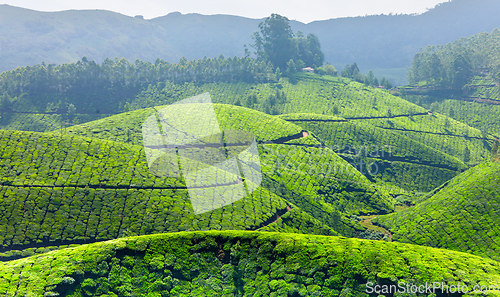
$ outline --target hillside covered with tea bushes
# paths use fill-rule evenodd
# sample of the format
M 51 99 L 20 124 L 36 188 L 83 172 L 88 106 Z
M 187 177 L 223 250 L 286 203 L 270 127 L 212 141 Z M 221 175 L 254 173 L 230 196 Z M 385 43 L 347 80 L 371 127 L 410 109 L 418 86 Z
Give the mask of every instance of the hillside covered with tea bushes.
M 500 195 L 498 188 L 500 181 L 500 164 L 496 162 L 488 162 L 477 166 L 459 175 L 437 190 L 432 195 L 422 202 L 411 208 L 406 209 L 399 212 L 376 218 L 374 222 L 383 226 L 393 233 L 392 239 L 396 241 L 442 248 L 466 252 L 498 260 L 499 250 L 500 231 L 499 226 L 500 215 L 499 211 Z
M 333 237 L 291 234 L 231 231 L 211 232 L 185 232 L 125 238 L 56 251 L 41 255 L 0 264 L 0 295 L 5 296 L 124 296 L 131 295 L 176 296 L 335 296 L 343 294 L 354 296 L 367 296 L 367 283 L 421 285 L 426 283 L 441 282 L 448 285 L 465 284 L 472 288 L 477 285 L 500 285 L 500 268 L 498 262 L 463 253 L 405 244 Z
M 139 127 L 147 113 L 142 109 L 68 129 L 49 133 L 2 130 L 0 163 L 2 171 L 0 210 L 3 218 L 0 222 L 1 256 L 7 259 L 42 251 L 45 246 L 78 244 L 127 236 L 178 231 L 203 230 L 265 230 L 333 235 L 358 236 L 366 228 L 347 218 L 352 215 L 389 213 L 393 210 L 392 199 L 386 191 L 371 184 L 369 180 L 329 148 L 316 146 L 320 143 L 310 136 L 302 137 L 302 128 L 284 120 L 249 109 L 226 105 L 216 105 L 216 110 L 222 127 L 255 133 L 260 153 L 263 177 L 262 185 L 248 197 L 217 210 L 199 215 L 194 214 L 183 178 L 155 176 L 148 167 L 143 146 L 139 146 L 141 134 L 118 123 Z M 276 139 L 281 139 L 290 134 L 310 140 L 310 145 L 272 143 Z M 269 123 L 262 129 L 255 125 L 259 121 Z M 84 136 L 75 136 L 82 131 Z
M 86 60 L 73 64 L 25 67 L 0 75 L 0 85 L 7 89 L 0 97 L 0 296 L 379 296 L 366 293 L 366 282 L 389 284 L 434 282 L 494 285 L 500 282 L 498 259 L 498 164 L 491 161 L 497 159 L 498 141 L 483 129 L 491 120 L 476 124 L 471 116 L 460 118 L 447 112 L 411 103 L 402 90 L 383 90 L 344 78 L 325 75 L 298 73 L 283 77 L 252 59 L 218 59 L 182 61 L 178 64 L 108 61 L 100 65 Z M 222 186 L 228 193 L 228 201 L 205 200 L 200 212 L 191 193 L 192 171 L 214 167 L 193 187 L 201 193 L 211 193 Z M 184 109 L 178 102 L 200 95 L 211 111 L 208 116 L 193 106 Z M 243 162 L 239 154 L 252 145 L 258 158 Z M 234 158 L 238 172 L 213 166 Z M 238 199 L 232 197 L 238 187 L 246 194 Z M 248 177 L 242 166 L 251 166 Z

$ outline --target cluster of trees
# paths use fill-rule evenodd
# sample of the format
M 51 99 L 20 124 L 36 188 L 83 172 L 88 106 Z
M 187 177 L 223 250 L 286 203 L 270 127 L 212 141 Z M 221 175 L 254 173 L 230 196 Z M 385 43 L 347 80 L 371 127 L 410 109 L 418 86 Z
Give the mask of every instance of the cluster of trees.
M 31 111 L 54 113 L 69 113 L 69 111 L 83 113 L 114 113 L 123 100 L 132 98 L 149 84 L 167 81 L 172 81 L 177 83 L 188 82 L 202 83 L 219 82 L 235 82 L 239 81 L 260 83 L 276 81 L 277 75 L 271 63 L 246 57 L 242 58 L 237 57 L 225 59 L 222 55 L 218 58 L 207 58 L 189 61 L 182 57 L 178 63 L 171 64 L 158 58 L 154 64 L 137 60 L 133 63 L 123 59 L 107 59 L 101 64 L 88 60 L 84 57 L 76 63 L 57 65 L 43 63 L 39 65 L 22 67 L 0 74 L 0 88 L 6 92 L 0 97 L 0 110 L 5 111 L 12 109 L 12 98 L 27 94 Z M 21 103 L 18 107 L 27 111 Z
M 469 82 L 473 75 L 473 69 L 470 60 L 465 56 L 460 53 L 455 53 L 450 62 L 443 61 L 435 51 L 435 47 L 429 47 L 423 52 L 417 53 L 414 58 L 408 74 L 409 83 L 415 83 L 423 81 L 431 82 L 432 83 L 439 87 L 449 88 L 456 91 L 460 91 Z
M 440 46 L 429 46 L 423 51 L 415 55 L 411 68 L 409 69 L 408 78 L 411 83 L 426 81 L 434 83 L 437 87 L 449 88 L 455 90 L 460 90 L 469 82 L 473 75 L 488 75 L 495 79 L 497 83 L 500 83 L 500 65 L 498 61 L 500 50 L 497 45 L 500 41 L 500 30 L 496 29 L 489 33 L 483 33 L 467 38 L 462 38 L 452 43 Z
M 382 86 L 388 89 L 392 89 L 393 85 L 389 80 L 384 77 L 379 81 L 377 77 L 376 78 L 371 70 L 369 72 L 366 76 L 361 73 L 356 62 L 351 65 L 346 65 L 341 73 L 342 77 L 350 78 L 366 85 L 378 87 L 378 86 Z
M 299 30 L 295 36 L 289 24 L 289 19 L 277 14 L 273 14 L 258 25 L 260 31 L 254 32 L 252 36 L 254 42 L 253 47 L 258 60 L 272 63 L 273 66 L 282 70 L 288 69 L 292 72 L 303 67 L 311 67 L 316 68 L 322 66 L 324 62 L 324 54 L 321 50 L 320 42 L 317 36 L 311 33 L 306 36 Z M 249 54 L 248 49 L 246 49 L 247 55 Z M 296 67 L 290 67 L 291 64 Z

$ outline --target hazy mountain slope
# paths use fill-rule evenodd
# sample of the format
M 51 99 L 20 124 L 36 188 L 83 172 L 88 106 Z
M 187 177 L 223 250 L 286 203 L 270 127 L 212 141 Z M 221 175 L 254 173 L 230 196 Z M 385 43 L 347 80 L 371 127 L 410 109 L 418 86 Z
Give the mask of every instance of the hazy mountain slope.
M 380 217 L 373 221 L 384 226 L 393 232 L 393 240 L 398 241 L 462 251 L 499 260 L 500 242 L 500 214 L 499 210 L 500 196 L 499 186 L 500 182 L 500 163 L 484 163 L 467 171 L 456 177 L 431 197 L 415 206 L 396 213 Z
M 437 282 L 449 285 L 466 284 L 470 290 L 476 285 L 500 285 L 500 267 L 498 262 L 462 253 L 412 245 L 320 236 L 235 231 L 213 232 L 187 232 L 147 236 L 132 237 L 57 251 L 42 255 L 0 264 L 0 294 L 7 296 L 94 296 L 104 294 L 115 296 L 139 295 L 168 296 L 194 295 L 199 296 L 229 295 L 234 296 L 337 296 L 344 292 L 355 296 L 367 294 L 367 282 L 390 285 L 407 282 L 409 286 Z
M 181 15 L 176 13 L 150 20 L 129 17 L 106 11 L 73 11 L 50 13 L 32 11 L 3 5 L 0 9 L 0 29 L 0 45 L 2 49 L 0 71 L 6 70 L 21 66 L 39 63 L 44 60 L 48 63 L 72 62 L 83 56 L 100 61 L 107 57 L 124 57 L 133 61 L 137 58 L 152 62 L 158 57 L 171 62 L 177 62 L 180 57 L 185 56 L 189 59 L 208 57 L 229 56 L 243 56 L 243 44 L 252 44 L 251 33 L 257 30 L 257 25 L 261 20 L 222 15 L 206 16 L 194 14 Z M 309 23 L 291 22 L 293 30 L 316 34 L 320 39 L 326 58 L 338 68 L 356 61 L 364 71 L 371 69 L 403 68 L 409 65 L 415 53 L 430 44 L 443 44 L 462 37 L 492 30 L 500 25 L 497 16 L 500 10 L 500 4 L 494 0 L 456 0 L 443 4 L 421 15 L 376 16 L 334 19 Z M 400 78 L 396 83 L 401 84 L 405 80 Z
M 5 5 L 0 5 L 0 26 L 1 30 L 0 39 L 1 52 L 0 56 L 4 62 L 0 67 L 1 71 L 13 69 L 19 66 L 38 64 L 42 62 L 59 64 L 77 61 L 84 56 L 94 60 L 102 61 L 106 58 L 125 57 L 133 61 L 137 59 L 152 61 L 159 57 L 173 61 L 178 59 L 166 37 L 166 31 L 145 20 L 125 16 L 114 12 L 94 10 L 80 11 L 74 10 L 59 12 L 41 12 Z

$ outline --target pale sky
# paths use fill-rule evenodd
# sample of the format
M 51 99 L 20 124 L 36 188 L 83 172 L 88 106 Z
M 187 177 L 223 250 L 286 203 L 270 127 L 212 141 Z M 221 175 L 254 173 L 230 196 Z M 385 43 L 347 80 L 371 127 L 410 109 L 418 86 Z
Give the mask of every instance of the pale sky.
M 237 15 L 252 18 L 261 18 L 266 17 L 273 13 L 277 13 L 285 16 L 292 20 L 296 20 L 306 23 L 316 20 L 323 20 L 341 17 L 396 13 L 401 14 L 422 13 L 440 3 L 449 1 L 447 0 L 253 0 L 249 1 L 229 0 L 215 0 L 211 1 L 203 0 L 121 0 L 43 0 L 13 0 L 0 3 L 42 11 L 56 11 L 74 9 L 101 9 L 115 11 L 129 16 L 142 15 L 147 19 L 153 18 L 177 11 L 183 13 L 198 13 L 207 15 L 218 14 L 224 14 Z

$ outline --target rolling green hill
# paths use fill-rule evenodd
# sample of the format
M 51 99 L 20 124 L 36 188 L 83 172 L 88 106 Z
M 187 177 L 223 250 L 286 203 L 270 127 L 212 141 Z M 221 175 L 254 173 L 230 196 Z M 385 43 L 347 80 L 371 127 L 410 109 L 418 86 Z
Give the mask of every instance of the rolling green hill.
M 376 187 L 363 175 L 328 148 L 316 147 L 319 143 L 312 136 L 302 137 L 307 145 L 286 142 L 286 136 L 301 135 L 302 128 L 292 123 L 254 110 L 228 105 L 214 105 L 222 129 L 250 131 L 259 143 L 263 177 L 262 186 L 245 199 L 205 214 L 194 215 L 183 178 L 154 176 L 149 169 L 144 152 L 140 131 L 144 119 L 153 113 L 153 109 L 139 110 L 49 133 L 26 132 L 1 130 L 1 195 L 0 208 L 3 218 L 0 222 L 0 251 L 6 259 L 43 251 L 45 246 L 55 246 L 104 240 L 125 236 L 177 231 L 202 230 L 263 230 L 320 234 L 339 234 L 358 237 L 365 228 L 347 217 L 352 215 L 388 213 L 393 210 L 392 200 L 386 192 Z M 280 139 L 285 142 L 281 144 L 272 142 Z
M 0 191 L 1 202 L 0 243 L 2 251 L 103 240 L 126 236 L 173 231 L 215 229 L 231 229 L 254 230 L 271 223 L 295 206 L 263 188 L 259 189 L 244 199 L 221 209 L 199 215 L 193 213 L 184 181 L 176 178 L 157 178 L 149 171 L 142 147 L 101 140 L 41 133 L 2 131 L 1 143 L 2 151 L 0 161 L 2 172 Z M 320 233 L 335 234 L 330 228 L 323 226 L 313 218 L 295 211 L 287 217 L 293 221 L 294 214 L 298 214 L 313 226 L 317 226 Z M 299 225 L 304 222 L 294 222 L 289 225 Z
M 347 134 L 337 136 L 329 141 L 330 136 L 321 135 L 327 145 L 342 149 L 346 146 L 376 145 L 379 149 L 383 147 L 391 147 L 396 150 L 396 154 L 388 159 L 392 164 L 378 162 L 379 170 L 376 179 L 383 180 L 392 186 L 414 191 L 429 191 L 455 176 L 456 172 L 463 171 L 468 167 L 463 163 L 476 164 L 487 158 L 493 137 L 484 135 L 478 130 L 439 114 L 428 114 L 425 109 L 385 92 L 347 79 L 313 75 L 297 75 L 290 79 L 283 79 L 276 84 L 222 83 L 203 84 L 187 83 L 183 84 L 169 83 L 162 85 L 151 85 L 131 102 L 127 104 L 128 108 L 137 110 L 156 104 L 172 103 L 180 99 L 206 92 L 210 93 L 214 102 L 239 103 L 247 107 L 271 113 L 283 113 L 304 112 L 329 115 L 348 119 L 348 123 L 323 123 L 320 125 L 333 125 L 344 128 Z M 120 135 L 121 141 L 136 137 L 138 130 L 133 119 L 132 123 L 112 117 L 113 124 L 107 120 L 91 125 L 101 125 L 100 132 L 91 132 L 82 125 L 68 128 L 67 131 L 81 135 L 89 133 L 97 137 L 114 126 L 124 131 L 114 133 Z M 296 121 L 295 124 L 316 133 L 316 129 L 311 129 L 308 121 Z M 377 134 L 392 136 L 377 136 L 377 141 L 366 136 L 373 131 Z M 360 160 L 350 159 L 350 163 L 356 163 Z M 368 164 L 378 161 L 371 158 Z M 313 140 L 306 144 L 315 144 Z M 132 141 L 140 141 L 140 137 Z M 127 133 L 122 127 L 127 127 Z M 349 127 L 363 127 L 354 129 Z M 357 168 L 364 166 L 358 164 Z
M 224 104 L 214 104 L 213 106 L 220 126 L 222 130 L 239 130 L 251 132 L 255 137 L 257 141 L 262 143 L 274 141 L 282 138 L 298 134 L 302 132 L 302 127 L 252 109 Z M 95 121 L 84 123 L 55 131 L 53 133 L 70 134 L 133 144 L 143 146 L 142 131 L 142 126 L 145 120 L 156 111 L 160 110 L 167 105 L 150 108 L 140 109 L 108 117 Z
M 379 217 L 373 221 L 385 227 L 393 233 L 392 239 L 397 241 L 467 252 L 499 260 L 500 244 L 499 246 L 500 234 L 499 224 L 500 216 L 499 210 L 500 194 L 498 187 L 500 180 L 500 164 L 488 162 L 477 166 L 461 174 L 439 189 L 430 197 L 415 206 L 396 213 Z
M 333 237 L 271 233 L 230 231 L 222 232 L 187 232 L 125 238 L 56 251 L 46 254 L 0 264 L 0 293 L 4 296 L 104 296 L 133 296 L 137 295 L 166 296 L 337 296 L 345 294 L 352 296 L 366 296 L 367 291 L 376 284 L 391 285 L 406 284 L 410 286 L 438 282 L 448 285 L 467 285 L 472 289 L 476 285 L 500 285 L 500 267 L 498 262 L 462 253 L 412 245 Z
M 288 200 L 300 207 L 324 213 L 316 216 L 326 217 L 329 225 L 338 227 L 338 218 L 329 214 L 331 209 L 340 209 L 343 213 L 352 214 L 386 212 L 392 208 L 390 200 L 386 193 L 381 193 L 373 187 L 370 181 L 339 157 L 329 148 L 316 148 L 320 143 L 311 136 L 304 137 L 286 142 L 282 144 L 272 144 L 268 143 L 302 132 L 302 128 L 294 124 L 272 116 L 253 110 L 241 107 L 221 104 L 215 104 L 214 106 L 221 129 L 240 130 L 251 132 L 260 144 L 261 161 L 264 166 L 263 171 L 265 179 L 263 183 L 271 192 L 286 191 L 289 196 Z M 110 139 L 118 141 L 127 141 L 138 144 L 142 143 L 141 124 L 153 109 L 141 109 L 65 129 L 58 132 L 79 135 L 90 135 L 97 138 Z M 357 189 L 355 193 L 341 191 L 346 188 L 353 187 Z M 328 197 L 328 211 L 324 212 L 324 197 Z M 295 195 L 299 193 L 308 198 L 298 200 Z M 356 207 L 347 205 L 358 201 Z M 363 193 L 357 198 L 353 198 L 357 196 L 356 192 Z
M 302 126 L 315 134 L 328 147 L 350 161 L 357 164 L 356 168 L 361 169 L 363 173 L 380 182 L 387 183 L 393 186 L 415 191 L 429 191 L 454 177 L 457 170 L 466 170 L 467 166 L 461 161 L 425 144 L 397 132 L 371 125 L 365 121 L 347 121 L 342 118 L 309 114 L 287 114 L 279 117 Z

